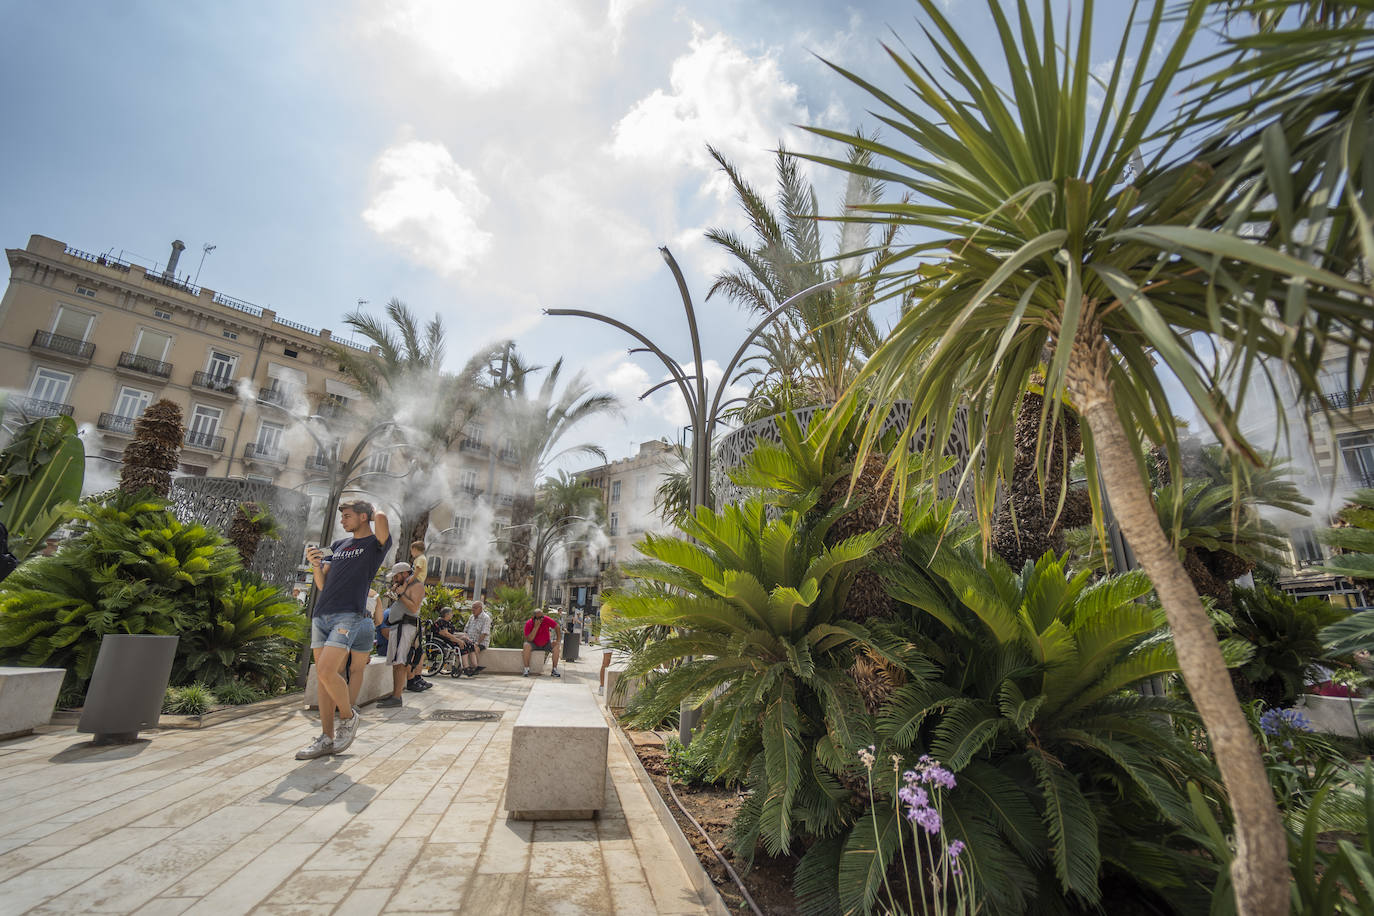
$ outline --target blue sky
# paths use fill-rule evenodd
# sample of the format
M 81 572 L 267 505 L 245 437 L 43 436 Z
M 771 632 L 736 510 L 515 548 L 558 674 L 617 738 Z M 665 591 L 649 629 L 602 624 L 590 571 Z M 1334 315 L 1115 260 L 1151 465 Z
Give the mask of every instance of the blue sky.
M 707 226 L 743 227 L 704 145 L 716 144 L 759 186 L 772 189 L 771 147 L 817 148 L 795 124 L 851 129 L 864 121 L 863 102 L 814 58 L 818 53 L 897 86 L 877 44 L 895 32 L 915 43 L 917 10 L 911 2 L 862 3 L 618 0 L 503 0 L 502 4 L 403 0 L 389 3 L 6 3 L 0 45 L 0 110 L 5 126 L 0 158 L 6 180 L 0 242 L 22 248 L 32 232 L 151 265 L 164 261 L 173 237 L 187 243 L 179 271 L 195 275 L 205 243 L 217 246 L 200 267 L 200 283 L 314 326 L 343 330 L 342 316 L 362 298 L 373 311 L 397 296 L 423 316 L 442 314 L 454 364 L 485 342 L 511 335 L 535 363 L 560 357 L 627 401 L 626 415 L 586 430 L 618 458 L 643 438 L 676 435 L 684 415 L 670 390 L 638 404 L 637 394 L 663 375 L 652 363 L 625 356 L 626 341 L 608 328 L 540 315 L 542 307 L 591 307 L 631 321 L 685 359 L 681 306 L 655 246 L 667 243 L 683 266 L 703 317 L 707 354 L 724 361 L 747 327 L 728 301 L 702 302 L 712 277 L 726 262 L 701 237 Z M 976 45 L 987 32 L 983 4 L 952 0 L 949 13 Z M 840 185 L 831 175 L 816 176 L 825 203 L 837 201 Z

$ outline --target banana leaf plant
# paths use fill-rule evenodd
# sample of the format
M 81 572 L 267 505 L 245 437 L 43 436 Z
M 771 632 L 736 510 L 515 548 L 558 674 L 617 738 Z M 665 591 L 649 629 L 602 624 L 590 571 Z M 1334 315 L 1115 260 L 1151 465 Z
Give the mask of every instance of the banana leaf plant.
M 8 530 L 10 551 L 20 563 L 41 547 L 49 535 L 72 516 L 81 494 L 85 465 L 84 449 L 73 420 L 65 415 L 39 419 L 20 427 L 11 443 L 0 451 L 0 522 Z

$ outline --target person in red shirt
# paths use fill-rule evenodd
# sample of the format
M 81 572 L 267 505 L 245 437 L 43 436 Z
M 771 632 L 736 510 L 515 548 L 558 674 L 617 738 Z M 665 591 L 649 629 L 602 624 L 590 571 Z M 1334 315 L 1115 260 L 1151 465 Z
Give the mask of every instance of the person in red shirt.
M 558 667 L 560 648 L 558 637 L 559 626 L 556 620 L 546 614 L 543 608 L 536 608 L 533 616 L 524 623 L 525 640 L 523 646 L 523 676 L 529 676 L 530 671 L 529 667 L 533 651 L 537 650 L 552 654 L 552 676 L 556 678 L 561 677 Z

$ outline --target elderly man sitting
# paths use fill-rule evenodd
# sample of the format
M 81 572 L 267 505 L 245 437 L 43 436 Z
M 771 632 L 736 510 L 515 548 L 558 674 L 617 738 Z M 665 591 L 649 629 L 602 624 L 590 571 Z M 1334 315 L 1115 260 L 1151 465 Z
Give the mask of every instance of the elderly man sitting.
M 463 651 L 463 663 L 462 674 L 474 678 L 485 666 L 479 665 L 480 652 L 489 647 L 492 627 L 492 617 L 486 610 L 482 602 L 478 601 L 472 605 L 470 617 L 465 627 L 463 636 L 468 641 L 468 648 Z

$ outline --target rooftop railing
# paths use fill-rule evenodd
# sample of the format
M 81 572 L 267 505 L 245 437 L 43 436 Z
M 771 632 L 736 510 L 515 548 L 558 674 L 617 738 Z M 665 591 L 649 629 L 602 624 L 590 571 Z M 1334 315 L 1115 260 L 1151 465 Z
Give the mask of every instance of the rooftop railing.
M 127 273 L 132 265 L 128 262 L 106 255 L 96 255 L 82 250 L 67 246 L 63 253 L 94 263 L 99 266 L 107 266 Z
M 277 317 L 273 320 L 278 324 L 317 336 L 320 334 L 317 329 L 283 318 Z
M 145 275 L 148 280 L 171 288 L 186 292 L 195 297 L 200 297 L 200 288 L 187 281 L 173 277 L 168 277 L 159 273 L 149 272 Z
M 212 300 L 216 303 L 260 318 L 263 312 L 261 308 L 248 302 L 231 297 L 221 293 L 216 292 Z

